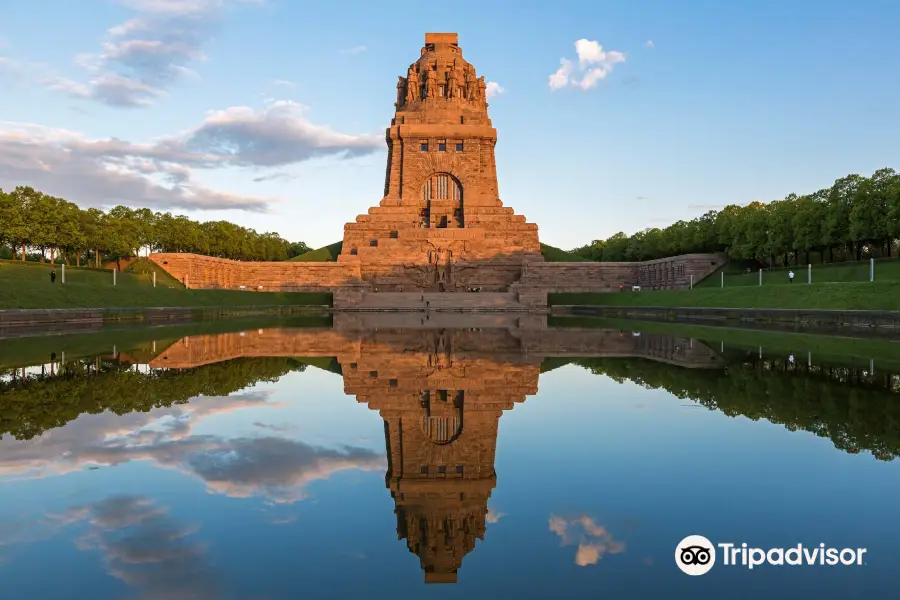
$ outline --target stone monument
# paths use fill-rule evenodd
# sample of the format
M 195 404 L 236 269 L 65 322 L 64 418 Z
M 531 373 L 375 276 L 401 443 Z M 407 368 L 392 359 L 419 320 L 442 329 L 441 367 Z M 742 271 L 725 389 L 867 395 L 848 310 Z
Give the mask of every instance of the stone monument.
M 524 262 L 542 261 L 537 226 L 503 205 L 499 197 L 494 151 L 498 135 L 488 115 L 484 77 L 477 77 L 475 68 L 463 58 L 456 33 L 427 33 L 419 59 L 406 70 L 405 90 L 398 90 L 395 114 L 386 133 L 388 152 L 384 197 L 378 205 L 345 226 L 343 246 L 338 263 L 359 263 L 361 278 L 379 292 L 505 292 L 521 278 Z

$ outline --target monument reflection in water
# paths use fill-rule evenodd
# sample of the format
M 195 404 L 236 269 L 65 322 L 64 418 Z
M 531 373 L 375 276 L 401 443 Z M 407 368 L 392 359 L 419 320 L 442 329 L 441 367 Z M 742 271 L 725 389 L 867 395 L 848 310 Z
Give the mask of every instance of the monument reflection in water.
M 470 318 L 473 328 L 443 328 L 441 321 L 450 317 L 437 313 L 426 329 L 390 328 L 391 316 L 377 316 L 380 329 L 366 323 L 366 316 L 338 315 L 335 330 L 276 329 L 185 337 L 150 362 L 152 368 L 186 369 L 241 357 L 334 357 L 344 380 L 344 391 L 377 412 L 383 417 L 387 459 L 386 484 L 394 501 L 398 536 L 420 560 L 426 583 L 455 583 L 464 558 L 485 535 L 489 498 L 497 482 L 494 466 L 499 420 L 503 413 L 537 392 L 542 366 L 549 357 L 603 357 L 646 358 L 687 368 L 724 369 L 723 358 L 700 341 L 658 335 L 606 330 L 558 330 L 543 328 L 541 318 Z M 410 321 L 411 315 L 396 315 L 397 325 Z M 451 322 L 459 323 L 461 317 L 455 314 Z

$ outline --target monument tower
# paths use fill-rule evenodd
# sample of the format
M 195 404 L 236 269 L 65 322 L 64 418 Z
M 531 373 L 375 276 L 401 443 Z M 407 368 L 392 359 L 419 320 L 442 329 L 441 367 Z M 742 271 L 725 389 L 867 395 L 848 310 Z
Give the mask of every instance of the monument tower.
M 503 292 L 520 279 L 525 261 L 542 261 L 537 228 L 500 202 L 495 157 L 497 134 L 488 115 L 486 77 L 477 75 L 475 68 L 463 58 L 456 33 L 427 33 L 420 56 L 396 82 L 395 114 L 386 133 L 388 152 L 384 196 L 379 205 L 346 225 L 340 263 L 359 263 L 361 278 L 379 291 L 464 292 L 468 291 Z

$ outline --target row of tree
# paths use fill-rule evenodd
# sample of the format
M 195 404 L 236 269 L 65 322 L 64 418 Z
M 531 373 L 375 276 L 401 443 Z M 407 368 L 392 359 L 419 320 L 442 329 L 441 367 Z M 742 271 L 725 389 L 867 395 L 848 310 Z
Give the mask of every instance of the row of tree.
M 287 373 L 305 370 L 306 364 L 293 358 L 268 357 L 264 358 L 240 358 L 190 369 L 155 369 L 147 373 L 136 371 L 131 364 L 108 359 L 92 358 L 68 362 L 54 375 L 19 375 L 19 369 L 0 370 L 0 439 L 7 435 L 17 439 L 31 439 L 51 429 L 61 427 L 83 414 L 98 414 L 107 410 L 121 416 L 136 411 L 145 412 L 157 408 L 186 403 L 196 396 L 226 396 L 257 383 L 276 381 Z
M 690 399 L 711 410 L 720 411 L 730 417 L 743 416 L 753 420 L 764 419 L 793 431 L 802 430 L 831 440 L 837 449 L 854 454 L 867 451 L 879 460 L 890 461 L 900 458 L 900 406 L 892 380 L 896 374 L 880 373 L 874 380 L 861 374 L 865 370 L 843 366 L 807 365 L 802 361 L 791 363 L 785 359 L 758 360 L 753 354 L 730 360 L 728 370 L 682 368 L 661 362 L 615 358 L 597 358 L 579 359 L 573 362 L 599 375 L 604 375 L 618 382 L 630 381 L 649 389 L 663 389 L 681 399 Z
M 836 180 L 832 186 L 807 195 L 792 194 L 782 200 L 767 203 L 755 202 L 745 206 L 729 205 L 719 211 L 711 211 L 690 221 L 679 221 L 663 229 L 651 228 L 629 236 L 622 232 L 571 251 L 585 258 L 601 261 L 640 261 L 691 253 L 726 252 L 732 259 L 757 261 L 763 265 L 774 266 L 803 263 L 857 260 L 870 256 L 890 256 L 895 242 L 900 236 L 900 174 L 889 168 L 882 168 L 869 177 L 853 174 Z
M 142 250 L 158 252 L 189 252 L 237 260 L 282 261 L 306 252 L 310 249 L 303 242 L 291 243 L 274 233 L 262 233 L 225 221 L 197 222 L 187 217 L 119 206 L 105 212 L 94 208 L 82 209 L 72 202 L 45 194 L 30 187 L 20 186 L 10 192 L 0 191 L 0 245 L 10 248 L 13 257 L 25 260 L 29 249 L 36 250 L 41 258 L 48 254 L 52 262 L 58 257 L 79 265 L 83 262 L 93 262 L 99 267 L 102 260 L 139 256 Z

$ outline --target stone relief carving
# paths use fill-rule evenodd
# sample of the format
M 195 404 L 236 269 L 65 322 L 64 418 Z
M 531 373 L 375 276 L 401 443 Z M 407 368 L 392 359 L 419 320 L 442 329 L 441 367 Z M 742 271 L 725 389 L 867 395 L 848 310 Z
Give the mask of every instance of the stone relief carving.
M 481 106 L 486 106 L 486 99 L 487 101 L 486 92 L 486 86 L 485 77 L 483 76 L 477 80 L 478 90 L 477 101 Z

